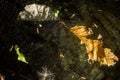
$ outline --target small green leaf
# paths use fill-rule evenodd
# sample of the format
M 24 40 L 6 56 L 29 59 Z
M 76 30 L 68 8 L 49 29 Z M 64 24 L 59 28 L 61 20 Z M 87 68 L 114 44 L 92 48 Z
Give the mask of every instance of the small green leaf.
M 18 45 L 16 45 L 14 46 L 17 56 L 18 54 L 18 60 L 23 62 L 28 63 L 25 58 L 23 54 L 24 53 L 22 53 L 18 50 L 20 49 Z
M 54 15 L 55 13 L 55 17 L 58 17 L 59 13 L 59 10 L 56 9 Z

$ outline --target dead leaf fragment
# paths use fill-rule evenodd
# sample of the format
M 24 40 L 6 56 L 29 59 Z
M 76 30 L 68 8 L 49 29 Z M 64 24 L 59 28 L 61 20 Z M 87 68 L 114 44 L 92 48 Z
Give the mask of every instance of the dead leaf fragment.
M 84 26 L 75 26 L 70 29 L 71 31 L 72 32 L 81 40 L 82 44 L 85 44 L 88 55 L 88 60 L 97 61 L 101 64 L 99 65 L 103 65 L 112 66 L 116 63 L 117 60 L 118 62 L 118 57 L 114 55 L 114 53 L 110 50 L 112 49 L 107 48 L 103 48 L 102 45 L 103 45 L 103 41 L 101 40 L 95 40 L 89 39 L 86 37 L 93 34 L 92 29 L 88 28 L 88 29 Z

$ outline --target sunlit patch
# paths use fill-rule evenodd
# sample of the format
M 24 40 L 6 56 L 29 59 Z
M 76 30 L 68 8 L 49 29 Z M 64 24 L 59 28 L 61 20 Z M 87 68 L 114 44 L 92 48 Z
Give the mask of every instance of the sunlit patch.
M 88 29 L 84 26 L 76 26 L 74 27 L 73 27 L 70 29 L 72 33 L 73 32 L 82 42 L 82 44 L 85 44 L 88 55 L 88 60 L 94 61 L 98 61 L 100 64 L 101 65 L 113 66 L 116 62 L 117 61 L 118 61 L 117 55 L 116 57 L 113 52 L 112 53 L 111 49 L 107 48 L 103 48 L 102 45 L 103 45 L 103 41 L 101 40 L 95 40 L 87 38 L 88 35 L 92 35 L 93 34 L 92 29 L 88 28 Z M 103 36 L 98 37 L 100 38 Z
M 42 72 L 39 72 L 38 70 L 39 80 L 54 80 L 55 76 L 55 73 L 53 73 L 45 67 L 42 67 Z

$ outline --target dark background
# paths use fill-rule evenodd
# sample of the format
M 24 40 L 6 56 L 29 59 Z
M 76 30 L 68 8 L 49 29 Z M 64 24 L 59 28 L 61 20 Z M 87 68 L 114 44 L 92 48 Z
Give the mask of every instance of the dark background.
M 1 73 L 0 78 L 4 77 L 5 79 L 6 80 L 43 80 L 45 79 L 42 79 L 38 72 L 42 72 L 42 67 L 47 67 L 51 72 L 55 73 L 54 75 L 54 79 L 50 77 L 51 78 L 46 78 L 45 80 L 85 80 L 83 79 L 90 80 L 120 80 L 120 65 L 119 61 L 113 66 L 110 67 L 106 66 L 101 66 L 96 62 L 92 64 L 90 64 L 86 61 L 87 57 L 85 47 L 84 45 L 77 44 L 81 42 L 80 41 L 69 29 L 70 28 L 77 25 L 84 25 L 88 27 L 92 28 L 93 32 L 94 32 L 93 36 L 90 37 L 94 39 L 98 36 L 96 35 L 100 34 L 103 35 L 103 39 L 102 39 L 104 43 L 103 47 L 107 47 L 111 49 L 118 57 L 119 59 L 120 53 L 119 55 L 120 49 L 120 15 L 119 17 L 120 11 L 120 1 L 118 0 L 63 0 L 51 0 L 53 1 L 47 0 L 0 0 L 0 75 Z M 22 20 L 18 20 L 18 16 L 21 11 L 24 10 L 24 7 L 29 4 L 33 4 L 33 3 L 50 6 L 49 7 L 54 11 L 56 9 L 60 11 L 58 18 L 59 19 L 52 20 L 36 21 Z M 16 45 L 16 44 L 20 47 L 20 52 L 24 53 L 26 60 L 30 63 L 28 64 L 17 60 L 18 55 L 16 54 L 15 50 L 9 51 L 12 45 Z M 36 27 L 37 29 L 40 23 L 43 27 L 39 28 L 40 33 L 36 33 Z M 96 23 L 99 27 L 97 30 L 92 23 Z M 60 54 L 64 54 L 64 58 L 60 58 L 59 56 Z M 74 18 L 72 15 L 75 14 Z

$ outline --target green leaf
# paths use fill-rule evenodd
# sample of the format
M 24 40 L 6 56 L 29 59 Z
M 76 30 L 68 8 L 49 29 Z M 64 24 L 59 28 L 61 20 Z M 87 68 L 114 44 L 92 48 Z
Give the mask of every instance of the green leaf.
M 23 54 L 24 53 L 22 53 L 18 50 L 20 49 L 18 45 L 16 45 L 14 46 L 17 56 L 18 54 L 18 60 L 23 62 L 28 63 L 25 58 Z
M 59 10 L 56 9 L 54 14 L 56 18 L 57 16 L 58 18 L 59 12 Z

